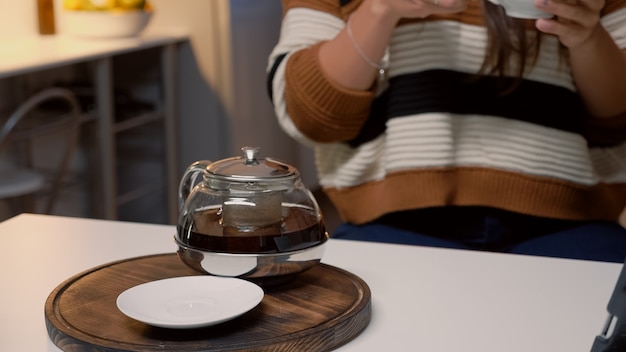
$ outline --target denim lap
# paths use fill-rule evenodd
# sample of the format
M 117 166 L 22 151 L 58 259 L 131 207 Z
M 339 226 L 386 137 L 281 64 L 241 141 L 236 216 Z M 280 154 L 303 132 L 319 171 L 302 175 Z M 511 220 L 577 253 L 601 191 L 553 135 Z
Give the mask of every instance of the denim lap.
M 497 223 L 487 223 L 483 235 L 472 228 L 470 236 L 463 240 L 449 240 L 395 228 L 390 226 L 376 223 L 361 225 L 341 224 L 333 234 L 332 238 L 425 246 L 458 249 L 481 249 L 476 245 L 485 245 L 487 249 L 490 242 L 497 243 L 489 250 L 518 254 L 600 261 L 622 263 L 626 257 L 626 230 L 617 223 L 603 222 L 593 222 L 565 230 L 537 237 L 511 244 L 506 243 L 506 232 L 501 229 Z

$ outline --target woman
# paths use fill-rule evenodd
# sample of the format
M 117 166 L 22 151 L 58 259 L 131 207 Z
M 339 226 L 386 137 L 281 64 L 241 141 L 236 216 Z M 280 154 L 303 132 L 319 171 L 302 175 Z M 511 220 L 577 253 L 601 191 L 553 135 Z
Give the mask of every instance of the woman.
M 626 0 L 534 0 L 536 7 L 555 16 L 550 18 L 531 20 L 508 18 L 501 7 L 482 0 L 283 0 L 284 14 L 280 39 L 271 55 L 268 69 L 270 93 L 281 127 L 295 139 L 314 148 L 320 183 L 345 222 L 333 235 L 342 238 L 497 251 L 621 262 L 626 257 L 626 230 L 616 222 L 626 202 Z

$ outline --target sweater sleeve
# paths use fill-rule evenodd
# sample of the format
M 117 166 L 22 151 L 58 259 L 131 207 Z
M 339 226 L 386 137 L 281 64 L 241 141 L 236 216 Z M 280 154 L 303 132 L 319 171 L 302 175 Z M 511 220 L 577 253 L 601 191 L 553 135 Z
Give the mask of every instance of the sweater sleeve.
M 318 52 L 322 42 L 311 47 L 298 51 L 291 56 L 286 64 L 285 75 L 285 92 L 284 96 L 287 112 L 298 130 L 313 141 L 324 142 L 346 141 L 355 137 L 359 132 L 368 115 L 374 96 L 373 92 L 351 90 L 341 87 L 325 76 L 320 67 L 318 57 Z
M 335 82 L 322 71 L 318 57 L 320 45 L 332 39 L 345 27 L 345 18 L 360 2 L 355 0 L 344 6 L 337 0 L 283 0 L 284 9 L 279 40 L 269 57 L 268 70 L 268 90 L 280 125 L 289 135 L 306 144 L 340 142 L 348 141 L 357 136 L 368 116 L 375 95 L 373 91 L 363 91 L 351 90 L 341 86 Z
M 626 141 L 626 111 L 621 114 L 610 118 L 596 119 L 592 118 L 587 121 L 586 132 L 586 136 L 592 145 L 612 145 Z M 602 15 L 602 24 L 613 38 L 616 43 L 622 50 L 626 50 L 626 0 L 607 0 Z

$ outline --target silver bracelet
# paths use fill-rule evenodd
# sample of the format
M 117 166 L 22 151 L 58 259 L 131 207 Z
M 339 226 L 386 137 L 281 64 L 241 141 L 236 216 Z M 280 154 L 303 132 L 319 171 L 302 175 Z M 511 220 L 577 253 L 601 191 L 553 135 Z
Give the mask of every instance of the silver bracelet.
M 357 52 L 360 57 L 369 65 L 377 69 L 379 74 L 379 80 L 383 79 L 389 66 L 389 51 L 388 46 L 385 50 L 385 54 L 381 60 L 380 64 L 377 64 L 368 58 L 363 52 L 357 43 L 353 35 L 351 28 L 351 24 L 352 14 L 348 18 L 346 25 L 347 34 L 353 46 Z

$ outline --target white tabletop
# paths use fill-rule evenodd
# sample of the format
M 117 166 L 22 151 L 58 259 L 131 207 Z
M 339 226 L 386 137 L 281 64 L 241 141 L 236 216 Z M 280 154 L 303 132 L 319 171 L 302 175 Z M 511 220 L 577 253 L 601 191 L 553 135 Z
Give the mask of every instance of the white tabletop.
M 26 73 L 82 62 L 98 59 L 137 50 L 149 48 L 185 40 L 188 36 L 178 28 L 157 33 L 150 33 L 136 37 L 99 39 L 75 37 L 70 35 L 55 35 L 45 36 L 35 35 L 0 39 L 0 79 Z
M 449 352 L 453 351 L 508 352 L 588 352 L 595 336 L 600 332 L 607 316 L 606 307 L 621 269 L 619 264 L 396 245 L 390 245 L 330 239 L 323 262 L 345 269 L 361 277 L 370 287 L 372 294 L 372 319 L 365 332 L 338 350 L 343 351 L 410 351 Z M 0 258 L 0 275 L 2 282 L 0 293 L 0 351 L 53 351 L 58 349 L 49 341 L 45 326 L 44 305 L 48 294 L 64 280 L 80 272 L 112 261 L 144 255 L 177 251 L 173 239 L 175 227 L 171 226 L 35 215 L 21 215 L 0 223 L 0 236 L 2 251 Z

